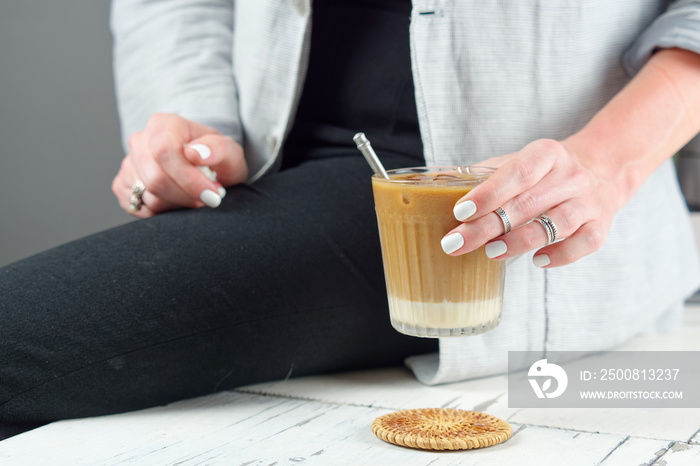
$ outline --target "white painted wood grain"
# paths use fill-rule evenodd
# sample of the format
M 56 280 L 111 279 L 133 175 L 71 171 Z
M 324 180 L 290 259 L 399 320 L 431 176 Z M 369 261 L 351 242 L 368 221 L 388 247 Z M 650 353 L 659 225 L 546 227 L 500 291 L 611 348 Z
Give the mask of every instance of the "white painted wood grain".
M 521 410 L 507 419 L 509 422 L 590 432 L 596 432 L 670 441 L 676 440 L 687 441 L 695 434 L 700 426 L 700 409 L 696 408 L 690 409 L 664 409 L 620 408 L 616 409 L 604 408 L 570 409 L 559 408 L 545 409 L 532 409 L 528 408 Z
M 700 445 L 700 427 L 698 430 L 690 441 L 689 443 L 694 444 Z
M 631 465 L 639 466 L 651 464 L 666 453 L 668 447 L 674 443 L 661 440 L 643 439 L 631 437 L 627 437 L 624 441 L 613 450 L 600 464 L 600 466 Z
M 700 445 L 692 445 L 682 442 L 673 442 L 654 463 L 649 463 L 658 466 L 695 466 L 700 465 Z
M 401 409 L 436 407 L 446 407 L 484 410 L 507 392 L 507 375 L 502 375 L 477 379 L 464 382 L 430 387 L 419 383 L 407 369 L 396 368 L 370 371 L 355 372 L 315 377 L 308 377 L 283 381 L 246 386 L 238 390 L 251 393 L 270 394 L 336 403 Z M 507 416 L 518 410 L 507 410 Z
M 130 464 L 167 465 L 230 464 L 240 465 L 267 464 L 290 465 L 299 463 L 325 465 L 360 464 L 403 465 L 475 465 L 479 464 L 510 465 L 560 465 L 564 457 L 574 450 L 578 453 L 566 464 L 579 465 L 597 464 L 626 438 L 614 435 L 584 433 L 538 427 L 522 427 L 515 424 L 516 434 L 504 444 L 480 450 L 457 452 L 428 452 L 399 447 L 385 443 L 371 433 L 369 424 L 377 416 L 391 411 L 386 409 L 332 404 L 302 400 L 277 398 L 248 394 L 227 393 L 175 404 L 168 407 L 99 418 L 56 423 L 43 431 L 21 435 L 0 444 L 0 456 L 5 464 L 29 464 L 75 465 L 90 464 L 111 465 Z

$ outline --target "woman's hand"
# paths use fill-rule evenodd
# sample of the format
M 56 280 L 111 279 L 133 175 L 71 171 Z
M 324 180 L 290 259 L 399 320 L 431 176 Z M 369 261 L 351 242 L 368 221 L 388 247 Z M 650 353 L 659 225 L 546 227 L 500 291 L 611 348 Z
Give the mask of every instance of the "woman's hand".
M 547 245 L 550 238 L 543 224 L 531 221 L 544 213 L 555 224 L 558 239 L 564 239 L 539 250 L 533 262 L 539 266 L 559 266 L 571 263 L 600 248 L 608 235 L 613 217 L 623 204 L 614 181 L 599 175 L 563 143 L 551 140 L 538 140 L 528 145 L 519 152 L 487 160 L 478 165 L 499 168 L 493 175 L 458 201 L 454 209 L 455 217 L 464 223 L 448 233 L 443 241 L 444 251 L 454 255 L 467 253 L 485 244 L 487 256 L 500 260 L 510 258 Z M 512 226 L 512 232 L 504 234 L 505 224 L 495 210 L 500 207 L 506 212 Z
M 211 128 L 185 119 L 173 114 L 155 114 L 149 121 L 145 129 L 132 135 L 129 139 L 129 152 L 123 160 L 119 172 L 112 183 L 112 189 L 122 208 L 138 217 L 144 218 L 163 212 L 183 207 L 197 208 L 205 206 L 217 207 L 226 191 L 224 187 L 244 182 L 247 178 L 248 172 L 241 146 L 231 138 Z M 135 181 L 141 180 L 145 188 L 141 197 L 143 205 L 137 210 L 132 209 L 130 198 Z M 199 167 L 208 167 L 216 173 L 216 180 L 212 179 Z

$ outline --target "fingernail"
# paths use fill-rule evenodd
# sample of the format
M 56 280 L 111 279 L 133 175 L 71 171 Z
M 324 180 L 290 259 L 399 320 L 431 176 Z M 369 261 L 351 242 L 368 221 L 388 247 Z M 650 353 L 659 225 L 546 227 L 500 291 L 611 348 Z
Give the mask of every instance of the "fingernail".
M 206 166 L 197 166 L 197 167 L 200 171 L 202 173 L 208 178 L 212 181 L 217 181 L 217 173 L 213 171 L 210 167 Z
M 456 251 L 461 248 L 464 244 L 464 239 L 462 235 L 458 233 L 453 233 L 446 236 L 441 240 L 441 245 L 443 250 L 446 254 L 450 254 Z
M 207 146 L 203 144 L 197 143 L 198 144 L 193 144 L 189 146 L 190 148 L 194 150 L 199 154 L 202 159 L 206 159 L 211 156 L 211 149 Z
M 453 208 L 453 212 L 456 219 L 460 221 L 464 221 L 473 215 L 477 211 L 476 205 L 473 201 L 469 200 L 458 204 Z
M 222 187 L 219 187 L 218 190 L 219 195 L 222 200 L 226 195 L 226 189 Z
M 221 202 L 221 197 L 216 193 L 208 189 L 203 191 L 200 195 L 200 199 L 208 206 L 214 208 L 218 207 Z
M 533 264 L 536 266 L 541 268 L 546 266 L 550 264 L 551 262 L 549 256 L 546 254 L 539 254 L 541 255 L 534 256 L 533 259 Z
M 494 258 L 502 255 L 507 252 L 507 246 L 505 242 L 499 240 L 486 244 L 485 251 L 486 255 L 490 258 Z

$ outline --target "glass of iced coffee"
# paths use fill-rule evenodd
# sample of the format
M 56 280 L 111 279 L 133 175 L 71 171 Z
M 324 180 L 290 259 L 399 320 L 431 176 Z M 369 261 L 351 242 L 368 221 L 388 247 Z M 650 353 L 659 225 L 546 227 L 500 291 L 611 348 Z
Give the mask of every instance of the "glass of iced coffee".
M 495 170 L 482 167 L 418 167 L 388 171 L 389 180 L 376 175 L 372 179 L 376 211 L 378 219 L 391 322 L 394 328 L 405 334 L 422 337 L 437 337 L 475 335 L 491 330 L 500 323 L 505 275 L 505 264 L 487 257 L 483 247 L 469 253 L 454 257 L 443 253 L 440 242 L 445 234 L 460 224 L 453 215 L 453 207 L 465 194 L 485 180 Z

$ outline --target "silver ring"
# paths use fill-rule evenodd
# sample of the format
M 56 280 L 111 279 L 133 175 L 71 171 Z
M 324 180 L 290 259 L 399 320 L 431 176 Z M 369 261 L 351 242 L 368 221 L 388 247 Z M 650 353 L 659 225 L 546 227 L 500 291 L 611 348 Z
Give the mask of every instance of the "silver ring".
M 512 229 L 512 225 L 509 217 L 507 213 L 500 207 L 498 207 L 494 212 L 498 215 L 503 223 L 504 227 L 504 234 L 505 234 L 509 233 Z
M 548 216 L 542 215 L 534 219 L 537 221 L 543 226 L 546 231 L 548 237 L 548 241 L 547 245 L 551 244 L 557 240 L 558 234 L 556 226 L 552 220 Z
M 136 179 L 132 186 L 132 191 L 129 200 L 130 204 L 129 208 L 131 213 L 138 212 L 142 208 L 143 204 L 142 196 L 145 191 L 145 186 L 140 179 Z

